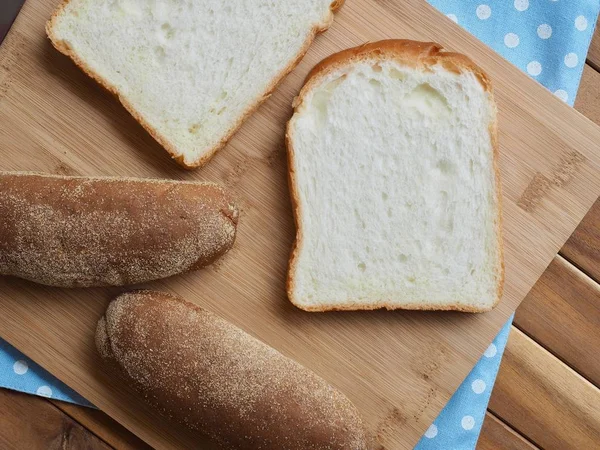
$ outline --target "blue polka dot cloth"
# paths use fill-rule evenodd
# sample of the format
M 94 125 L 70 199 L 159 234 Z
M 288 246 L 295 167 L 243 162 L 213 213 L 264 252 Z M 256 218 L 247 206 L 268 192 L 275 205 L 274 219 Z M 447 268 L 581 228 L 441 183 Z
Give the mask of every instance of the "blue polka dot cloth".
M 429 0 L 429 3 L 478 38 L 567 103 L 573 105 L 600 8 L 600 0 Z
M 483 355 L 433 423 L 429 427 L 414 449 L 420 450 L 470 450 L 475 448 L 484 419 L 494 383 L 497 375 L 512 323 L 512 316 L 485 351 Z
M 564 101 L 572 105 L 575 99 L 587 53 L 600 8 L 600 0 L 428 0 L 431 4 L 539 82 Z M 477 364 L 415 447 L 419 450 L 469 450 L 475 448 L 512 322 L 512 317 L 487 349 Z M 20 391 L 92 407 L 90 403 L 4 341 L 0 340 L 0 386 Z
M 5 341 L 0 339 L 0 387 L 50 398 L 86 406 L 93 406 L 88 401 L 21 353 Z

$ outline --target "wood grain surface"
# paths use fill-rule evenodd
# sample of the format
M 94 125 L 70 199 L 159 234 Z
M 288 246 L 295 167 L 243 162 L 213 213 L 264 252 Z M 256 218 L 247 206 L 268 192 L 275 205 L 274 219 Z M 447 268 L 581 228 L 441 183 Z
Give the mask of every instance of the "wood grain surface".
M 0 390 L 0 408 L 2 418 L 0 422 L 0 447 L 4 450 L 35 450 L 39 449 L 54 450 L 77 450 L 81 449 L 94 450 L 110 450 L 109 446 L 92 433 L 55 407 L 45 399 L 7 390 Z
M 513 328 L 510 335 L 489 407 L 490 411 L 541 448 L 556 449 L 596 449 L 600 440 L 600 390 L 516 328 Z
M 530 292 L 517 311 L 514 323 L 518 328 L 573 369 L 596 385 L 600 387 L 600 359 L 592 356 L 594 349 L 600 349 L 600 285 L 558 255 Z
M 591 43 L 587 58 L 588 61 L 595 69 L 600 71 L 600 33 L 597 32 L 600 28 L 600 18 L 596 26 L 596 30 Z
M 91 430 L 94 434 L 112 447 L 119 450 L 150 450 L 151 447 L 103 412 L 99 410 L 51 399 L 45 401 L 47 401 L 87 429 Z
M 600 73 L 589 65 L 586 64 L 583 69 L 580 87 L 575 101 L 574 108 L 589 119 L 596 124 L 600 124 Z
M 488 412 L 485 418 L 480 437 L 477 444 L 477 450 L 534 450 L 538 448 L 532 444 L 495 416 Z
M 600 283 L 600 201 L 597 200 L 561 250 L 561 254 L 571 262 L 575 264 L 596 281 Z M 585 65 L 583 73 L 580 88 L 575 104 L 575 108 L 595 123 L 600 125 L 600 72 L 589 65 Z M 597 28 L 593 42 L 597 53 L 598 69 L 600 71 L 600 29 Z M 596 150 L 600 153 L 600 142 Z M 590 59 L 592 55 L 592 49 L 590 49 Z
M 561 254 L 571 262 L 581 268 L 591 277 L 597 282 L 600 282 L 600 264 L 597 263 L 600 261 L 600 200 L 597 200 L 565 245 L 561 250 Z
M 304 60 L 216 158 L 202 171 L 184 172 L 168 159 L 165 153 L 117 103 L 49 45 L 42 29 L 57 0 L 29 0 L 0 51 L 0 137 L 3 169 L 91 175 L 121 175 L 211 180 L 225 183 L 238 194 L 243 206 L 239 239 L 233 251 L 222 262 L 207 270 L 151 284 L 155 288 L 173 291 L 221 315 L 319 373 L 343 391 L 357 404 L 374 436 L 386 425 L 379 442 L 387 448 L 412 448 L 494 336 L 549 263 L 600 193 L 599 158 L 595 151 L 600 140 L 600 130 L 422 1 L 348 0 L 331 30 L 319 37 Z M 291 111 L 291 102 L 308 70 L 326 55 L 346 47 L 391 36 L 435 41 L 470 55 L 490 73 L 495 84 L 500 111 L 501 166 L 503 179 L 506 232 L 506 287 L 504 299 L 494 312 L 482 315 L 400 312 L 309 314 L 294 309 L 285 298 L 284 281 L 288 256 L 294 233 L 287 190 L 283 130 Z M 166 423 L 100 365 L 91 339 L 95 322 L 118 289 L 67 290 L 51 289 L 12 279 L 0 279 L 0 334 L 152 445 L 162 448 L 199 443 L 198 437 Z

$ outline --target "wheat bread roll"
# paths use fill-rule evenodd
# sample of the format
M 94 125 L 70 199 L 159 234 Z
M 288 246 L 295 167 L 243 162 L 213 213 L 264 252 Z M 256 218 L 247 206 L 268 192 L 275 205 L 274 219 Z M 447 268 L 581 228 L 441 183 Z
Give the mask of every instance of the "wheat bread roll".
M 145 400 L 164 415 L 212 437 L 227 449 L 274 449 L 281 450 L 338 449 L 350 450 L 367 449 L 360 415 L 347 397 L 309 370 L 214 314 L 170 294 L 152 291 L 135 291 L 121 295 L 110 303 L 104 316 L 99 321 L 96 333 L 96 343 L 101 356 L 144 396 Z
M 207 183 L 117 178 L 72 177 L 26 173 L 0 172 L 0 275 L 11 275 L 47 285 L 65 287 L 82 287 L 135 284 L 163 278 L 202 267 L 211 263 L 232 248 L 236 233 L 238 210 L 230 195 L 218 185 Z

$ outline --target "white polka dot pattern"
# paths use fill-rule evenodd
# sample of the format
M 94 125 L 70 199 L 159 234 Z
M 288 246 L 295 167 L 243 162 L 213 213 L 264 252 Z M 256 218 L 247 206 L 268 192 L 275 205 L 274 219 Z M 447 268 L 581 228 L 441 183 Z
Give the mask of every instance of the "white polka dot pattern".
M 480 429 L 484 419 L 488 401 L 511 325 L 511 320 L 504 327 L 457 391 L 435 421 L 430 425 L 417 445 L 414 450 L 471 450 L 475 448 Z
M 575 26 L 578 31 L 584 31 L 588 28 L 588 24 L 587 20 L 585 16 L 579 15 L 575 20 Z
M 428 0 L 431 4 L 439 9 L 452 20 L 469 31 L 548 89 L 569 104 L 573 104 L 585 59 L 600 6 L 598 0 L 451 0 Z
M 472 391 L 476 394 L 481 394 L 485 391 L 486 387 L 486 383 L 481 379 L 476 379 L 471 385 Z
M 18 351 L 4 340 L 0 339 L 0 388 L 7 388 L 22 392 L 49 397 L 60 400 L 88 406 L 92 406 L 90 403 L 79 395 Z
M 571 52 L 566 55 L 564 59 L 564 63 L 567 67 L 572 68 L 576 67 L 578 64 L 578 57 L 576 53 Z
M 476 11 L 477 17 L 481 20 L 485 20 L 489 19 L 492 13 L 491 8 L 487 5 L 486 4 L 482 4 L 477 7 Z
M 537 29 L 537 33 L 540 39 L 549 39 L 552 35 L 552 29 L 550 25 L 546 24 L 540 24 Z
M 493 342 L 486 350 L 483 355 L 487 358 L 493 358 L 497 353 L 497 348 Z
M 475 424 L 475 421 L 473 417 L 469 415 L 463 417 L 461 421 L 461 425 L 464 430 L 472 430 Z
M 43 385 L 45 386 L 40 386 L 36 391 L 37 395 L 49 398 L 52 397 L 52 390 L 49 386 Z
M 560 99 L 565 102 L 567 102 L 569 98 L 568 94 L 565 90 L 559 89 L 554 92 L 554 95 Z
M 521 11 L 526 11 L 529 7 L 529 1 L 527 0 L 515 0 L 514 3 L 514 8 L 518 11 L 523 12 Z
M 518 35 L 514 33 L 507 33 L 504 38 L 504 42 L 507 48 L 514 48 L 518 46 L 520 42 L 520 39 Z
M 15 374 L 20 375 L 24 375 L 28 370 L 28 365 L 26 361 L 24 360 L 17 360 L 13 365 L 13 370 Z
M 438 429 L 436 425 L 434 424 L 432 424 L 427 430 L 424 435 L 426 438 L 431 439 L 435 438 L 436 437 L 438 433 Z
M 535 77 L 541 74 L 542 70 L 542 67 L 539 61 L 531 61 L 531 62 L 527 64 L 527 71 L 530 75 Z

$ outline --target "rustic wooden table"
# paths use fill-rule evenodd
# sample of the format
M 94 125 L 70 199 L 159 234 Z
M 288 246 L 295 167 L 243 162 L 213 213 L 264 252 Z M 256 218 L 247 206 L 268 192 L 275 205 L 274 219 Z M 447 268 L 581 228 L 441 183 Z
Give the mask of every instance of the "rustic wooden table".
M 516 450 L 541 448 L 550 449 L 600 449 L 600 360 L 597 356 L 600 342 L 600 203 L 599 199 L 518 309 L 478 445 L 479 450 L 503 449 Z M 101 412 L 46 399 L 0 389 L 0 449 L 147 449 L 146 444 Z M 587 60 L 575 108 L 600 126 L 600 29 L 597 29 Z

